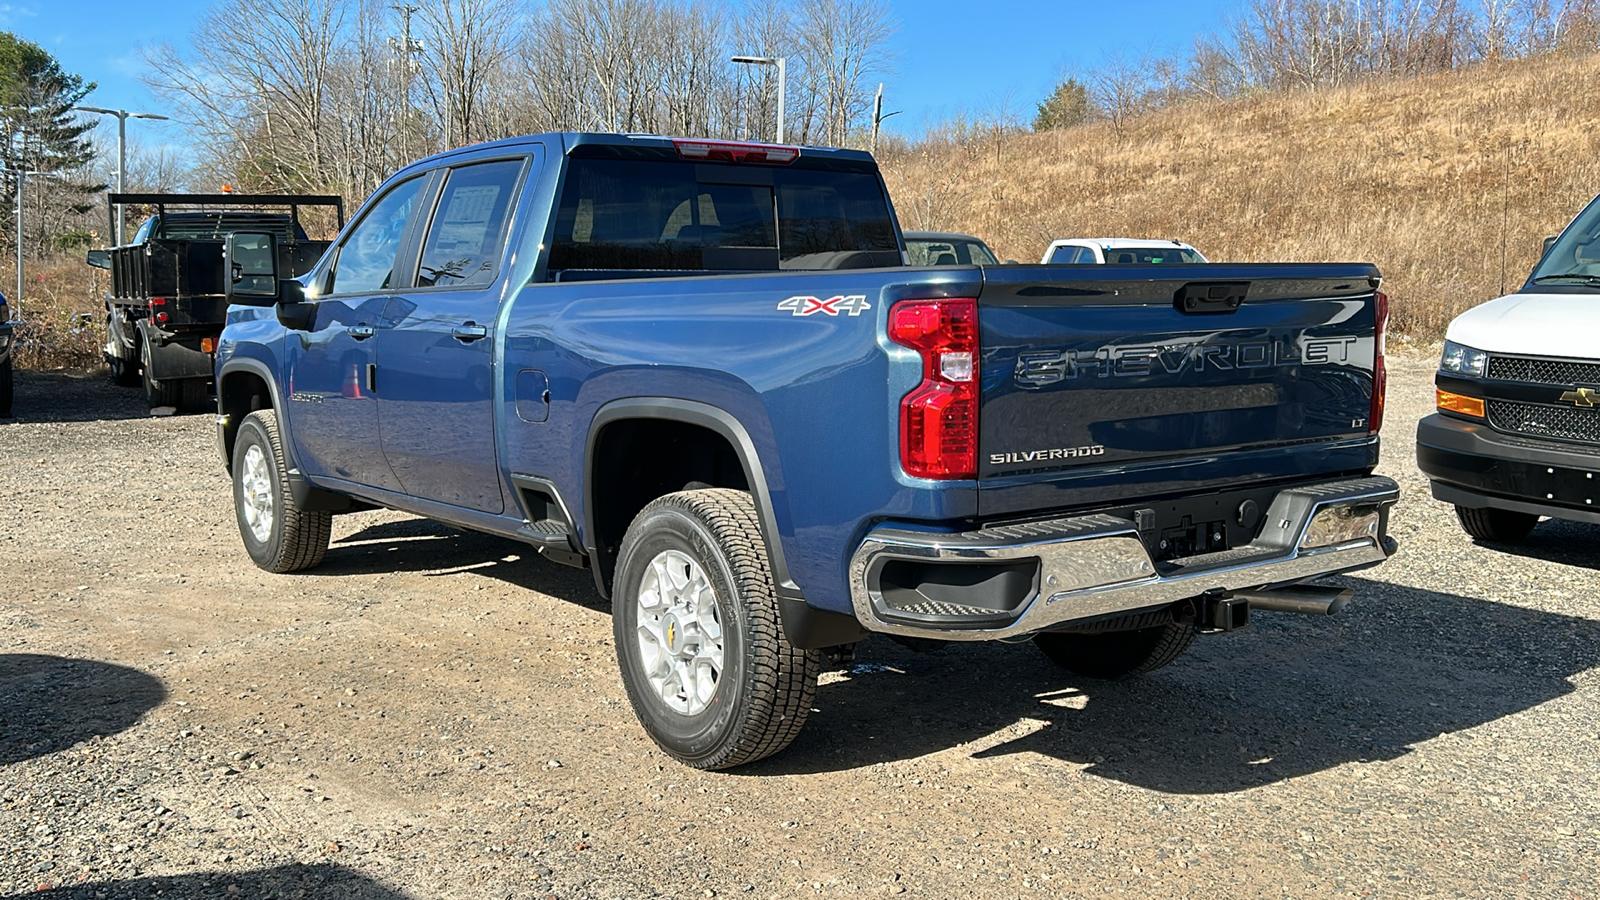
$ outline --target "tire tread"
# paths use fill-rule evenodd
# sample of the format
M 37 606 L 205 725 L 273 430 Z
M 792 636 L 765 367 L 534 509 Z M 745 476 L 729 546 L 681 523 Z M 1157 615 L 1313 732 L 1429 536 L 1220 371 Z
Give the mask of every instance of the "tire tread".
M 1463 530 L 1470 536 L 1476 539 L 1504 543 L 1516 543 L 1526 537 L 1540 519 L 1537 515 L 1489 507 L 1481 508 L 1472 508 L 1456 505 L 1455 509 L 1458 520 Z
M 321 563 L 327 551 L 331 537 L 332 513 L 325 511 L 306 511 L 298 508 L 288 487 L 288 473 L 274 410 L 263 409 L 251 413 L 244 422 L 254 420 L 266 436 L 278 482 L 281 486 L 278 508 L 275 512 L 280 526 L 280 539 L 277 554 L 264 569 L 278 575 L 309 569 Z

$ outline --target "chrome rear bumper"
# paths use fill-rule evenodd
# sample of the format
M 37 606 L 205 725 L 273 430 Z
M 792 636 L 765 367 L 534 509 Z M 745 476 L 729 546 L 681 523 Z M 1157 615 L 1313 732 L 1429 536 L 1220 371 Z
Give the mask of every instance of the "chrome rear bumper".
M 1256 539 L 1245 547 L 1156 563 L 1146 549 L 1132 520 L 1099 513 L 949 534 L 883 527 L 871 531 L 852 557 L 849 571 L 853 608 L 858 620 L 870 631 L 947 640 L 990 640 L 1020 637 L 1075 622 L 1158 608 L 1199 595 L 1279 586 L 1380 564 L 1397 549 L 1386 533 L 1388 509 L 1398 500 L 1398 486 L 1389 478 L 1375 476 L 1281 491 L 1268 510 Z M 937 596 L 889 587 L 889 582 L 908 577 L 902 573 L 958 572 L 944 567 L 976 566 L 938 586 Z M 967 590 L 961 585 L 982 582 L 986 587 Z M 983 573 L 991 569 L 998 574 L 985 582 Z

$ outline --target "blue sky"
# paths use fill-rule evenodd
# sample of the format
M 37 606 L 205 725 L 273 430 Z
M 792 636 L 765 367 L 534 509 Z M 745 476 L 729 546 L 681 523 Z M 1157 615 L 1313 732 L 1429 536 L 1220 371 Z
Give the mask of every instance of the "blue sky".
M 1135 58 L 1149 51 L 1161 53 L 1188 48 L 1197 34 L 1215 29 L 1239 7 L 1239 0 L 1123 0 L 1119 3 L 947 0 L 890 0 L 900 27 L 892 42 L 896 73 L 885 78 L 885 110 L 903 112 L 885 124 L 891 130 L 916 133 L 928 122 L 953 113 L 994 108 L 1003 103 L 1028 116 L 1062 72 L 1091 67 L 1110 53 Z M 56 56 L 64 68 L 100 85 L 87 104 L 138 111 L 163 111 L 138 79 L 145 70 L 141 49 L 167 39 L 182 47 L 198 15 L 212 0 L 166 0 L 154 3 L 119 0 L 0 0 L 0 28 L 34 41 Z M 147 143 L 185 144 L 181 125 L 130 120 L 130 139 Z

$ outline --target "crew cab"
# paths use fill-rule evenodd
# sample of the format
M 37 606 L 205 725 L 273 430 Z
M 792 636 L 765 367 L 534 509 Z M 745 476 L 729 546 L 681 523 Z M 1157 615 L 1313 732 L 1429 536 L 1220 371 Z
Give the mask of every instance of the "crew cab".
M 315 567 L 328 551 L 331 515 L 378 505 L 526 542 L 555 562 L 591 569 L 597 590 L 610 598 L 622 683 L 644 728 L 667 753 L 696 768 L 728 768 L 773 754 L 792 742 L 811 709 L 820 668 L 875 632 L 911 642 L 1031 640 L 1066 669 L 1107 678 L 1146 671 L 1174 660 L 1199 633 L 1245 628 L 1253 609 L 1333 613 L 1349 594 L 1311 579 L 1379 564 L 1395 549 L 1386 528 L 1397 485 L 1374 474 L 1382 411 L 1385 305 L 1376 268 L 1363 263 L 1181 266 L 911 266 L 875 161 L 858 151 L 628 135 L 544 134 L 453 150 L 406 166 L 377 191 L 308 274 L 282 281 L 271 234 L 237 234 L 228 242 L 231 306 L 217 354 L 218 438 L 245 550 L 262 569 L 286 573 Z
M 1193 246 L 1179 241 L 1126 238 L 1072 238 L 1053 241 L 1047 248 L 1041 260 L 1041 264 L 1070 265 L 1138 264 L 1145 265 L 1207 263 L 1207 258 Z
M 1474 538 L 1507 543 L 1523 540 L 1543 517 L 1600 524 L 1600 348 L 1592 339 L 1600 330 L 1600 197 L 1596 197 L 1557 238 L 1549 240 L 1541 259 L 1519 291 L 1484 303 L 1456 317 L 1449 325 L 1436 378 L 1436 413 L 1419 422 L 1416 437 L 1417 463 L 1430 480 L 1433 497 L 1454 505 L 1462 529 Z

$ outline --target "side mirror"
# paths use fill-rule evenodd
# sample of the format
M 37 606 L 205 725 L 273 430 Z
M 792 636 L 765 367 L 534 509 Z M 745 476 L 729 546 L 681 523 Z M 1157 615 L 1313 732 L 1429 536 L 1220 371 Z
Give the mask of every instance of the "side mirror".
M 1002 265 L 1020 265 L 1019 261 L 1015 259 L 1008 259 L 1003 261 Z
M 1557 240 L 1559 236 L 1547 236 L 1542 240 L 1541 254 L 1541 258 L 1548 254 L 1554 244 Z
M 278 302 L 280 295 L 276 241 L 274 234 L 260 232 L 237 232 L 227 235 L 224 252 L 224 294 L 230 303 L 252 306 L 270 306 Z
M 111 265 L 110 258 L 110 251 L 105 249 L 92 249 L 87 251 L 85 260 L 86 264 L 92 267 L 103 269 L 110 269 Z

